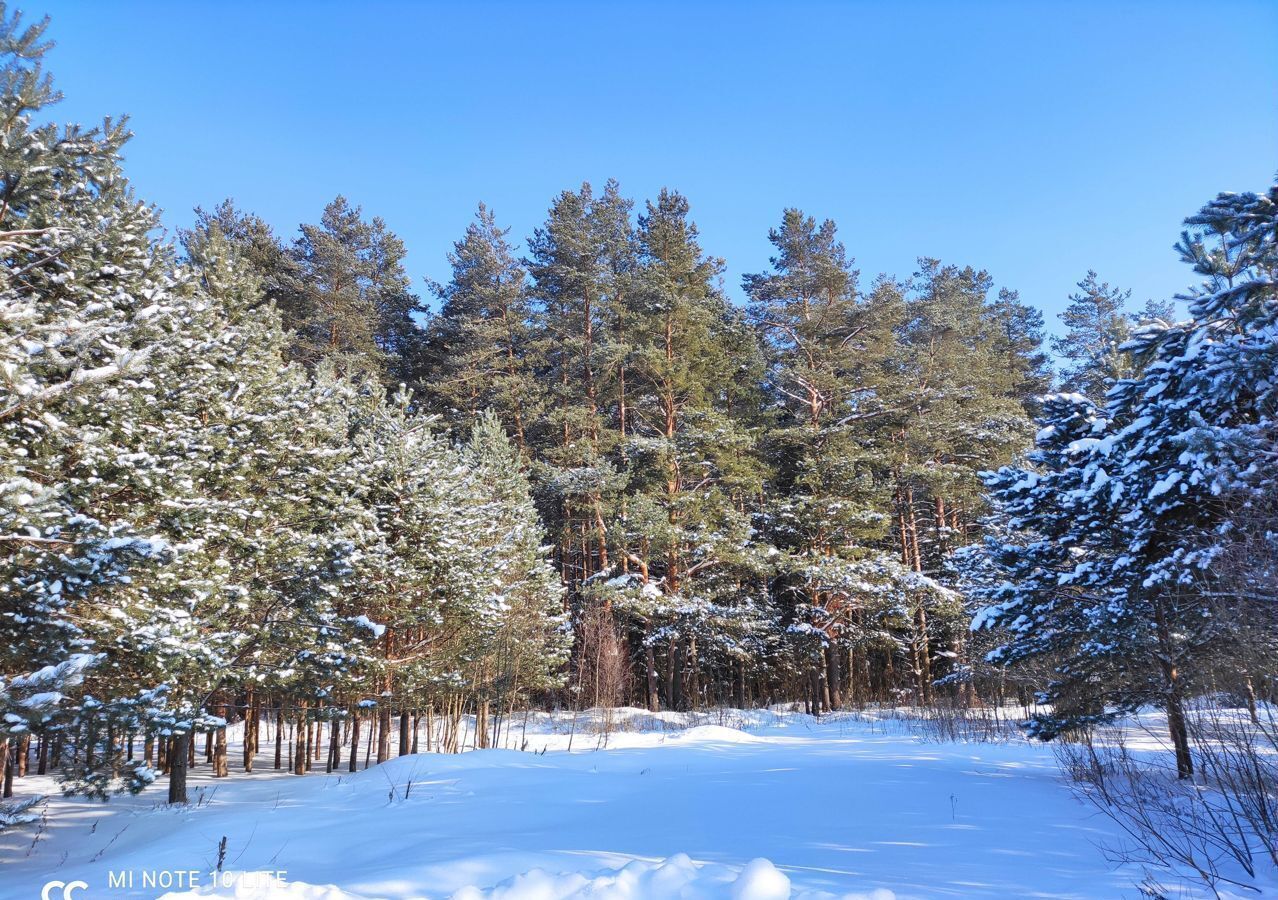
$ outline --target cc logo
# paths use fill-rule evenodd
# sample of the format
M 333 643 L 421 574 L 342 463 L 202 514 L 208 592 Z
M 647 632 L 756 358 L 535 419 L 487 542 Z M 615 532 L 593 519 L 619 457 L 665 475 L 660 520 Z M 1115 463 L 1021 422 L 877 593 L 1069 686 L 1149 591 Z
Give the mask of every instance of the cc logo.
M 83 881 L 64 882 L 55 880 L 47 883 L 43 886 L 40 896 L 42 900 L 54 900 L 52 893 L 55 889 L 61 888 L 61 900 L 73 900 L 72 896 L 74 891 L 83 889 L 87 889 L 88 885 Z

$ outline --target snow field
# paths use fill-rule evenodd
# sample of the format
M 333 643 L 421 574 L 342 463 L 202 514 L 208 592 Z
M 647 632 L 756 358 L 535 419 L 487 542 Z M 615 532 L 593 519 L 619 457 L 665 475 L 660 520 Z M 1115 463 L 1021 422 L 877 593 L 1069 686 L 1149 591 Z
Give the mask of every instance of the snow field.
M 1113 870 L 1096 845 L 1117 836 L 1070 795 L 1049 748 L 1015 738 L 1002 743 L 927 743 L 901 723 L 838 715 L 817 721 L 798 713 L 728 711 L 699 717 L 615 711 L 611 725 L 646 729 L 601 734 L 599 717 L 531 716 L 526 730 L 512 726 L 512 744 L 527 743 L 528 751 L 493 749 L 455 755 L 417 754 L 352 774 L 291 776 L 268 770 L 214 781 L 201 765 L 192 773 L 192 805 L 176 809 L 163 806 L 162 786 L 105 805 L 56 797 L 46 829 L 36 838 L 28 828 L 0 836 L 0 897 L 36 897 L 45 881 L 82 879 L 92 887 L 80 900 L 165 894 L 162 890 L 107 888 L 111 873 L 186 869 L 205 873 L 192 890 L 173 890 L 166 899 L 213 897 L 349 900 L 423 898 L 538 900 L 583 897 L 623 900 L 769 900 L 773 898 L 897 900 L 964 897 L 1086 898 L 1135 896 L 1133 873 Z M 239 882 L 210 884 L 220 838 L 226 837 L 225 871 L 249 873 Z M 286 880 L 274 882 L 250 874 L 281 870 Z M 28 777 L 21 789 L 51 789 Z

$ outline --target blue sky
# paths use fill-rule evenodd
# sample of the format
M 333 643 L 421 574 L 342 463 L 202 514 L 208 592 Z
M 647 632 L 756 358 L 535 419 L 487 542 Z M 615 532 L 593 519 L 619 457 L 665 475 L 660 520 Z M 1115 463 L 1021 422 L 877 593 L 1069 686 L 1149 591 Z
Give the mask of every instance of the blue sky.
M 918 255 L 982 267 L 1053 319 L 1088 267 L 1142 298 L 1170 296 L 1193 280 L 1171 250 L 1183 218 L 1220 190 L 1264 189 L 1278 169 L 1278 2 L 752 3 L 205 3 L 35 0 L 25 9 L 53 16 L 51 69 L 66 97 L 57 117 L 84 122 L 129 112 L 137 136 L 127 151 L 127 170 L 141 196 L 163 207 L 169 229 L 189 224 L 192 208 L 230 196 L 290 236 L 339 192 L 381 217 L 406 241 L 413 279 L 447 277 L 446 254 L 482 199 L 522 243 L 560 190 L 613 177 L 639 202 L 667 185 L 688 195 L 707 250 L 728 260 L 726 289 L 741 300 L 740 275 L 767 266 L 767 232 L 787 205 L 835 220 L 867 283 L 876 272 L 911 273 Z

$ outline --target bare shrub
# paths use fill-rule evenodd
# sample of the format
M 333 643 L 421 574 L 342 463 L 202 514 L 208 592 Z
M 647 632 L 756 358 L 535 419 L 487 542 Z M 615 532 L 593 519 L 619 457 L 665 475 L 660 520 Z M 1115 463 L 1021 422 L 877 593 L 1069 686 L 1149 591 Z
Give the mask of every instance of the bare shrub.
M 1075 742 L 1058 744 L 1056 751 L 1062 767 L 1072 780 L 1077 794 L 1117 825 L 1123 836 L 1121 843 L 1101 847 L 1111 860 L 1141 866 L 1147 877 L 1140 889 L 1149 896 L 1166 897 L 1172 889 L 1162 884 L 1166 878 L 1194 877 L 1218 895 L 1222 884 L 1253 889 L 1261 867 L 1278 865 L 1278 735 L 1272 716 L 1258 725 L 1234 711 L 1207 704 L 1194 711 L 1189 724 L 1198 764 L 1198 782 L 1180 779 L 1165 752 L 1138 753 L 1131 750 L 1118 729 L 1083 736 Z
M 973 706 L 955 703 L 938 703 L 928 706 L 866 706 L 860 710 L 833 714 L 876 727 L 896 726 L 905 728 L 927 742 L 1003 743 L 1024 738 L 1019 723 L 1019 707 L 1010 708 L 995 706 Z
M 625 643 L 616 627 L 608 610 L 601 606 L 585 610 L 580 626 L 577 674 L 578 695 L 584 706 L 604 709 L 603 732 L 607 732 L 611 726 L 610 710 L 620 705 L 627 692 L 630 669 Z

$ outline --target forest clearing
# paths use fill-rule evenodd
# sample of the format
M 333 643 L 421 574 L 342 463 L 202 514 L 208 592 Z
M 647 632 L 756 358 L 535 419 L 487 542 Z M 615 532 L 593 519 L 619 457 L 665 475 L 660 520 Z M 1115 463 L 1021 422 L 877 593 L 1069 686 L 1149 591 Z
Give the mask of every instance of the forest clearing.
M 142 872 L 199 870 L 200 895 L 338 898 L 434 898 L 528 900 L 574 897 L 656 900 L 669 897 L 754 899 L 835 897 L 880 900 L 949 897 L 1093 898 L 1131 896 L 1131 875 L 1108 862 L 1098 845 L 1117 839 L 1114 826 L 1073 797 L 1049 747 L 1026 740 L 1005 722 L 984 732 L 991 740 L 954 742 L 943 737 L 944 722 L 927 727 L 911 711 L 833 715 L 817 720 L 800 712 L 712 710 L 694 714 L 623 709 L 604 712 L 561 715 L 534 714 L 507 733 L 513 749 L 410 755 L 356 773 L 315 774 L 299 780 L 267 771 L 218 780 L 203 765 L 191 773 L 191 807 L 170 810 L 155 789 L 107 804 L 62 799 L 36 843 L 26 834 L 0 834 L 6 890 L 37 890 L 50 876 L 103 886 L 112 873 L 132 872 L 136 890 L 119 896 L 159 896 L 166 891 L 141 889 Z M 219 842 L 225 836 L 224 873 L 287 872 L 271 894 L 216 891 Z M 794 892 L 779 891 L 773 867 Z M 247 877 L 240 883 L 261 886 L 267 876 Z
M 63 4 L 57 26 L 0 4 L 0 900 L 179 896 L 377 900 L 1085 898 L 1278 898 L 1278 188 L 1263 149 L 1278 146 L 1272 102 L 1278 6 L 1233 0 L 1230 91 L 1182 76 L 1202 36 L 1138 4 L 932 4 L 917 18 L 890 4 L 680 4 L 677 16 L 635 15 L 638 4 L 537 3 L 489 16 L 486 3 L 177 3 Z M 742 47 L 762 34 L 843 73 L 829 79 Z M 996 79 L 972 62 L 1007 58 L 1006 27 L 1032 52 Z M 708 128 L 705 97 L 747 101 L 748 111 Z M 1197 117 L 1235 103 L 1225 141 Z M 726 89 L 710 46 L 750 89 Z M 676 79 L 687 63 L 709 80 L 692 91 Z M 689 41 L 678 65 L 653 64 L 679 40 Z M 141 107 L 135 135 L 115 103 Z

